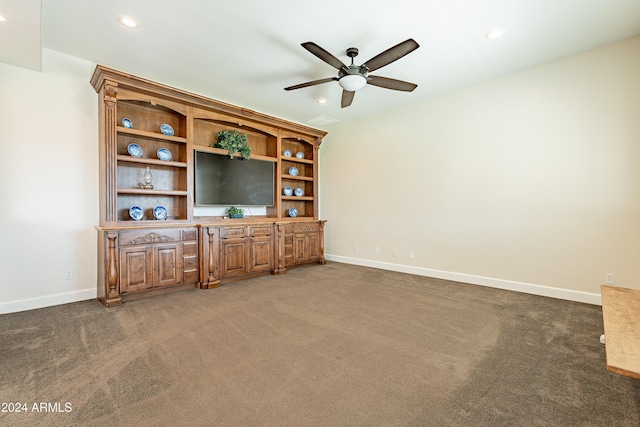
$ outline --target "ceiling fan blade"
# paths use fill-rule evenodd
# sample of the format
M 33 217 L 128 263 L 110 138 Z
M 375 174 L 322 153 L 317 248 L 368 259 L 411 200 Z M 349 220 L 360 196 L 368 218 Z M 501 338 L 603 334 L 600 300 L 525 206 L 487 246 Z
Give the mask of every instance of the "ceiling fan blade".
M 306 42 L 301 44 L 301 45 L 311 53 L 323 61 L 327 63 L 337 69 L 340 69 L 347 66 L 343 62 L 327 51 L 313 42 Z
M 419 44 L 412 39 L 409 39 L 390 48 L 365 62 L 362 66 L 368 68 L 369 72 L 373 71 L 389 64 L 397 60 L 410 53 L 419 47 Z
M 284 88 L 284 89 L 288 91 L 307 87 L 311 86 L 325 83 L 333 81 L 337 81 L 339 79 L 336 77 L 331 77 L 333 78 L 328 78 L 316 80 Z
M 409 92 L 413 91 L 417 86 L 417 84 L 385 77 L 377 76 L 373 76 L 369 75 L 367 78 L 367 83 L 376 86 L 388 89 Z
M 355 95 L 355 91 L 349 91 L 343 90 L 342 95 L 341 104 L 341 108 L 344 108 L 350 106 L 353 100 Z

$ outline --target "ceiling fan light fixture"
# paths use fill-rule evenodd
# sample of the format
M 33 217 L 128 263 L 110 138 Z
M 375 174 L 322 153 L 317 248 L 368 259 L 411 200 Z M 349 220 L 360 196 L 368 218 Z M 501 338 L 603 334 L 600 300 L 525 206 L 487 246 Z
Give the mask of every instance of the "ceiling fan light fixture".
M 354 92 L 360 89 L 366 85 L 367 81 L 365 77 L 361 75 L 355 74 L 350 74 L 344 76 L 339 79 L 339 84 L 344 90 Z

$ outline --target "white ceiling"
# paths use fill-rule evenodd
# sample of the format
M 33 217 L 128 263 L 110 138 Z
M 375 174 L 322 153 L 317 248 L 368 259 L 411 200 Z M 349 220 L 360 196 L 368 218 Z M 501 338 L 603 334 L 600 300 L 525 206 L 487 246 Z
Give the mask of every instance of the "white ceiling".
M 311 3 L 298 0 L 216 0 L 0 0 L 0 13 L 8 20 L 0 23 L 0 62 L 40 71 L 42 48 L 54 50 L 209 97 L 301 123 L 324 115 L 342 122 L 407 104 L 451 90 L 601 46 L 640 35 L 640 0 L 408 0 L 353 2 L 333 0 Z M 318 79 L 337 76 L 337 71 L 301 47 L 302 42 L 313 41 L 348 64 L 345 49 L 352 46 L 360 49 L 356 64 L 362 63 L 386 49 L 410 37 L 422 46 L 405 57 L 372 73 L 419 84 L 413 93 L 398 92 L 367 85 L 357 93 L 351 107 L 340 109 L 341 88 L 334 82 L 288 92 L 283 87 Z M 140 27 L 133 30 L 124 28 L 116 20 L 119 15 L 128 15 L 138 20 Z M 505 37 L 490 42 L 483 36 L 494 27 L 506 27 Z M 322 96 L 328 100 L 322 105 L 315 101 Z

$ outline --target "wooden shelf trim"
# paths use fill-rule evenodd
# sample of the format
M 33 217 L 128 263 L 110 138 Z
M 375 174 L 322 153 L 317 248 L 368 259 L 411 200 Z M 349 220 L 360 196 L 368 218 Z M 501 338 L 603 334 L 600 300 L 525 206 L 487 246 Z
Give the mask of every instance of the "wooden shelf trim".
M 120 188 L 116 191 L 120 194 L 130 194 L 150 196 L 188 196 L 188 191 L 184 190 L 185 191 L 179 190 L 160 190 L 138 189 L 128 189 Z
M 282 179 L 297 180 L 306 181 L 310 181 L 310 182 L 314 181 L 314 177 L 297 176 L 285 174 L 281 176 Z
M 120 162 L 126 162 L 143 164 L 163 166 L 169 166 L 185 168 L 187 167 L 187 162 L 167 161 L 157 159 L 143 158 L 137 158 L 126 155 L 117 155 L 117 160 Z
M 313 197 L 309 196 L 282 196 L 282 200 L 301 201 L 313 201 L 314 199 Z
M 282 156 L 282 161 L 294 162 L 307 164 L 312 165 L 314 164 L 313 160 L 307 159 L 299 159 L 295 157 Z
M 217 148 L 197 145 L 195 148 L 196 150 L 206 152 L 223 155 L 228 155 L 228 150 Z M 276 162 L 278 158 L 267 156 L 261 155 L 251 154 L 250 159 L 262 160 L 265 161 Z M 234 157 L 240 158 L 241 154 L 239 152 L 234 155 Z
M 133 128 L 126 128 L 122 126 L 117 126 L 117 132 L 119 133 L 132 135 L 137 136 L 150 138 L 186 144 L 187 140 L 185 137 L 164 135 L 164 134 L 158 132 L 154 132 L 144 131 Z

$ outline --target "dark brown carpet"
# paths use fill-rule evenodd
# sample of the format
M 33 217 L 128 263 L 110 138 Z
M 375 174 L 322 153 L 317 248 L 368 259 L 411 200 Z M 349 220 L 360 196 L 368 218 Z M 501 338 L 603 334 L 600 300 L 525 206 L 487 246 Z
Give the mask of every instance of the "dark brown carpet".
M 6 411 L 8 402 L 26 403 L 27 413 L 0 413 L 0 425 L 26 426 L 422 426 L 640 426 L 640 381 L 606 371 L 604 348 L 598 341 L 603 329 L 600 307 L 344 264 L 332 263 L 292 270 L 283 276 L 270 276 L 229 284 L 214 290 L 193 290 L 136 301 L 108 310 L 95 300 L 0 316 L 0 398 Z M 43 402 L 48 412 L 37 412 Z

